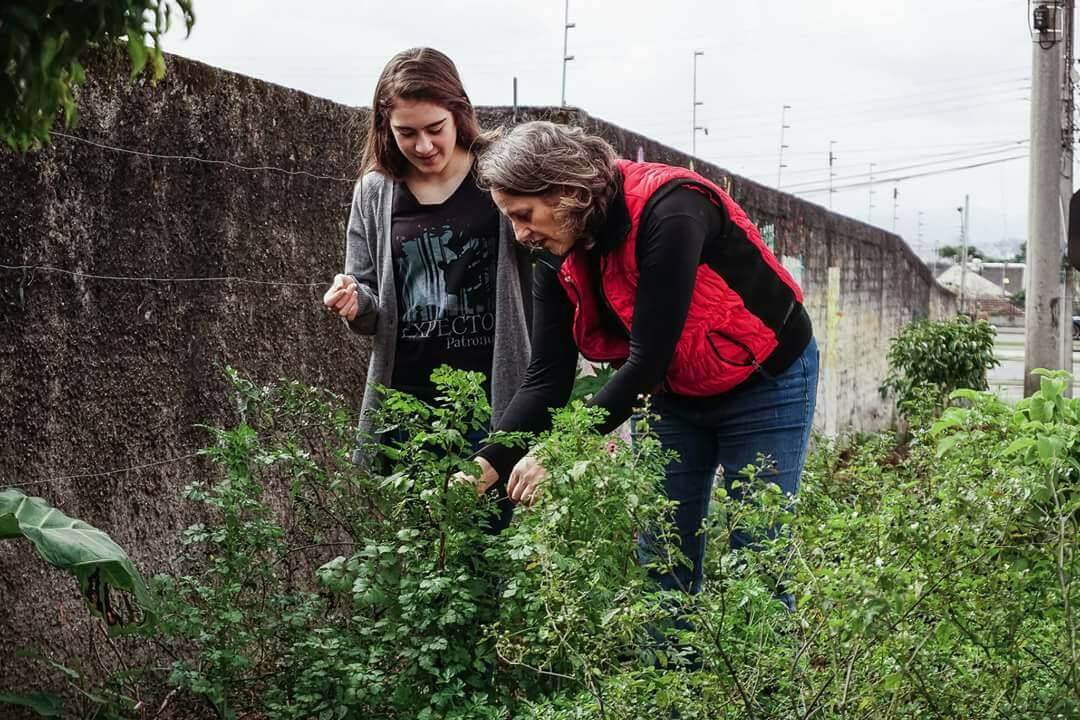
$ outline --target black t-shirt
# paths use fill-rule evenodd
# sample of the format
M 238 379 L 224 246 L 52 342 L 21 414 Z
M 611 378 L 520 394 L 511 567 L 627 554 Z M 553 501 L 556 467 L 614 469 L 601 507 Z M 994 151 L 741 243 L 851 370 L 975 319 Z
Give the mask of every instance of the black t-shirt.
M 430 401 L 434 395 L 430 377 L 433 370 L 444 363 L 459 369 L 491 373 L 495 318 L 495 272 L 498 246 L 499 214 L 489 194 L 479 189 L 470 173 L 448 199 L 438 204 L 420 204 L 404 182 L 396 182 L 392 216 L 392 247 L 399 316 L 397 344 L 391 386 Z

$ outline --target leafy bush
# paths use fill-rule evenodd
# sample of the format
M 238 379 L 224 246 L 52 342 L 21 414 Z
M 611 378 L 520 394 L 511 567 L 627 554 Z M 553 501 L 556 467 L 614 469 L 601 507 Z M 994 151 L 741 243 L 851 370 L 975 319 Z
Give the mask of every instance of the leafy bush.
M 971 321 L 965 317 L 959 316 L 949 321 L 920 321 L 909 324 L 891 342 L 888 354 L 889 372 L 881 386 L 881 394 L 894 393 L 901 415 L 910 420 L 928 419 L 940 413 L 953 390 L 964 388 L 982 390 L 987 388 L 987 371 L 999 364 L 993 352 L 995 330 L 987 321 Z
M 635 537 L 647 528 L 671 537 L 658 481 L 667 457 L 647 431 L 633 446 L 591 433 L 599 412 L 577 404 L 556 413 L 555 428 L 533 446 L 551 472 L 538 505 L 519 509 L 513 524 L 498 536 L 482 530 L 491 504 L 451 478 L 466 467 L 464 434 L 485 422 L 487 410 L 476 376 L 440 373 L 441 401 L 435 408 L 391 392 L 382 421 L 404 439 L 385 448 L 387 473 L 365 473 L 350 463 L 353 420 L 334 396 L 289 382 L 262 388 L 236 377 L 238 423 L 215 431 L 211 455 L 223 474 L 193 484 L 187 495 L 208 509 L 207 521 L 188 530 L 186 572 L 156 581 L 165 620 L 151 639 L 174 658 L 167 678 L 150 666 L 140 681 L 143 697 L 166 694 L 166 682 L 219 718 L 628 718 L 654 717 L 749 718 L 1058 718 L 1080 714 L 1076 583 L 1080 534 L 1080 401 L 1064 398 L 1062 374 L 1045 374 L 1041 392 L 1012 408 L 988 394 L 963 389 L 933 427 L 915 426 L 908 444 L 889 434 L 866 436 L 841 447 L 822 440 L 808 463 L 796 506 L 767 483 L 768 463 L 748 470 L 740 501 L 717 487 L 709 520 L 705 592 L 695 596 L 656 592 L 636 558 Z M 758 538 L 755 549 L 727 549 L 736 529 Z M 662 546 L 654 568 L 678 561 L 677 548 Z M 798 598 L 793 613 L 777 598 L 787 592 Z
M 71 90 L 85 80 L 85 74 L 79 59 L 89 47 L 121 41 L 126 43 L 132 66 L 132 78 L 138 76 L 149 63 L 154 79 L 161 79 L 165 70 L 160 38 L 169 26 L 174 4 L 182 14 L 188 32 L 194 23 L 193 0 L 97 0 L 93 2 L 66 2 L 58 0 L 6 0 L 0 8 L 0 138 L 12 149 L 23 152 L 48 140 L 48 133 L 61 110 L 68 128 L 77 121 L 77 110 Z M 148 36 L 153 46 L 145 44 Z
M 224 479 L 192 483 L 186 497 L 209 507 L 212 519 L 187 529 L 184 540 L 190 573 L 156 579 L 163 615 L 161 640 L 177 658 L 168 682 L 204 699 L 219 717 L 237 717 L 253 710 L 272 718 L 501 717 L 566 686 L 587 691 L 646 634 L 645 624 L 662 614 L 646 589 L 646 573 L 634 560 L 635 536 L 645 523 L 662 529 L 663 502 L 657 481 L 665 457 L 655 440 L 613 445 L 590 430 L 600 417 L 580 404 L 560 413 L 539 451 L 551 473 L 542 504 L 521 512 L 513 527 L 496 536 L 483 529 L 494 510 L 492 503 L 451 478 L 459 470 L 476 468 L 465 456 L 467 432 L 484 426 L 490 413 L 478 375 L 441 371 L 434 376 L 443 403 L 433 407 L 391 390 L 382 407 L 381 428 L 405 439 L 377 448 L 390 468 L 388 474 L 366 473 L 349 462 L 354 422 L 335 397 L 291 382 L 261 388 L 234 375 L 240 421 L 234 428 L 212 430 L 217 442 L 205 452 L 224 470 Z M 287 488 L 289 511 L 277 512 L 263 493 L 272 487 Z M 314 584 L 303 577 L 303 566 L 318 565 Z M 281 519 L 291 516 L 295 525 L 285 529 Z

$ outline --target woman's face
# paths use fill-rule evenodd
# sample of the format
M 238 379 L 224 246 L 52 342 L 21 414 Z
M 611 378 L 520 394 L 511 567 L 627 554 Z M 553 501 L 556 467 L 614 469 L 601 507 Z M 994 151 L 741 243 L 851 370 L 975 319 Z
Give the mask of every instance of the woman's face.
M 418 173 L 437 175 L 445 170 L 455 151 L 457 138 L 457 132 L 453 114 L 445 108 L 425 101 L 398 99 L 393 104 L 389 117 L 389 121 L 395 142 L 402 153 Z
M 567 255 L 575 244 L 575 239 L 567 231 L 555 211 L 559 196 L 539 195 L 517 195 L 493 189 L 491 194 L 493 200 L 501 212 L 508 217 L 512 224 L 517 242 L 531 248 L 542 248 L 559 257 Z

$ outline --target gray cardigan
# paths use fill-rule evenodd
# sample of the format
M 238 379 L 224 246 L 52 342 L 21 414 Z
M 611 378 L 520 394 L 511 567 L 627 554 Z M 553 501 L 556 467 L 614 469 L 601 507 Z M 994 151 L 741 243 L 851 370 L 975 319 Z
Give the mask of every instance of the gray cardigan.
M 373 429 L 371 413 L 381 402 L 376 386 L 389 386 L 392 378 L 397 337 L 398 309 L 390 237 L 394 182 L 379 172 L 368 172 L 355 186 L 347 230 L 345 273 L 353 276 L 358 282 L 358 313 L 348 325 L 356 334 L 374 336 L 362 406 L 360 432 L 370 435 Z M 531 306 L 531 267 L 527 253 L 514 240 L 512 231 L 504 220 L 500 226 L 496 274 L 496 303 L 493 366 L 489 375 L 491 382 L 492 425 L 495 425 L 522 382 L 530 354 L 528 319 Z

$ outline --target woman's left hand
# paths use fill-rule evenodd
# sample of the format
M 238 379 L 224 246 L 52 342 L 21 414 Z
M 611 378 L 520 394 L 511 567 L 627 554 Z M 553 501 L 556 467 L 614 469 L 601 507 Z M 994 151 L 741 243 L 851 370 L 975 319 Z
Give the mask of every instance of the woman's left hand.
M 531 455 L 527 455 L 516 463 L 511 473 L 507 486 L 507 494 L 511 500 L 528 505 L 532 505 L 536 498 L 540 485 L 547 476 L 547 471 L 537 459 Z

